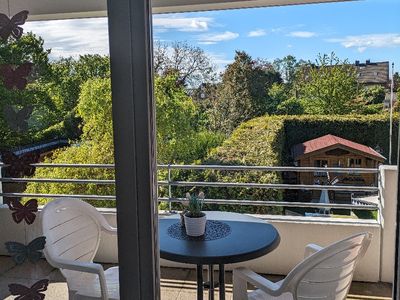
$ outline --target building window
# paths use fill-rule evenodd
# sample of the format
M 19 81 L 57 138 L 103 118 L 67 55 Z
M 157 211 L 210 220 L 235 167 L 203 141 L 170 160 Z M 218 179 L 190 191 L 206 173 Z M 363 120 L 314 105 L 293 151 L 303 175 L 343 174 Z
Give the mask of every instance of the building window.
M 326 160 L 315 160 L 314 162 L 314 166 L 317 167 L 327 167 L 328 165 L 328 161 Z
M 348 167 L 353 168 L 360 168 L 362 163 L 362 159 L 357 159 L 352 158 L 348 159 Z

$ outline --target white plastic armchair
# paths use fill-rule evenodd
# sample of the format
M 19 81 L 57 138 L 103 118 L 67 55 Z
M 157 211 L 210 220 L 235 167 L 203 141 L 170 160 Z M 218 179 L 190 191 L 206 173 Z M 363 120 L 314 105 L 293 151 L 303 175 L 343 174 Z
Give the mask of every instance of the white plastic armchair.
M 305 254 L 306 258 L 301 262 L 281 281 L 274 283 L 248 269 L 242 268 L 238 268 L 233 271 L 233 300 L 259 299 L 266 300 L 301 300 L 305 299 L 320 300 L 340 300 L 345 299 L 350 287 L 357 262 L 365 253 L 370 243 L 372 236 L 370 233 L 361 233 L 352 236 L 323 248 L 317 245 L 311 244 L 306 247 Z M 247 293 L 247 283 L 249 283 L 258 289 L 251 292 Z
M 119 299 L 119 288 L 118 267 L 109 268 L 105 272 L 101 264 L 92 263 L 99 246 L 102 231 L 115 235 L 117 234 L 117 229 L 110 226 L 103 216 L 92 206 L 85 202 L 75 199 L 64 198 L 55 200 L 47 204 L 43 209 L 41 216 L 43 234 L 46 238 L 46 242 L 44 253 L 47 260 L 53 267 L 60 269 L 67 281 L 70 300 L 87 299 L 115 300 Z

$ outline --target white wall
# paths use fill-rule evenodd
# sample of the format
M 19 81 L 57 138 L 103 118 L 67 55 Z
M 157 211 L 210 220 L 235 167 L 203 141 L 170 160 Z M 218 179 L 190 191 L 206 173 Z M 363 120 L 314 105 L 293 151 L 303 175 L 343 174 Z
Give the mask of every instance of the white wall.
M 379 183 L 382 209 L 381 221 L 382 225 L 382 236 L 381 259 L 381 280 L 385 282 L 392 282 L 394 274 L 395 245 L 396 225 L 397 197 L 397 167 L 391 166 L 381 166 L 380 171 L 380 185 Z
M 360 262 L 355 276 L 355 280 L 376 282 L 380 280 L 379 274 L 380 270 L 380 227 L 378 223 L 373 221 L 356 222 L 352 220 L 339 220 L 319 218 L 280 217 L 264 216 L 258 216 L 263 220 L 268 221 L 276 227 L 281 237 L 281 242 L 277 249 L 271 253 L 261 258 L 240 264 L 261 273 L 278 274 L 287 274 L 303 257 L 305 245 L 309 243 L 316 243 L 323 246 L 356 233 L 368 231 L 373 234 L 373 239 L 364 259 Z M 10 211 L 5 207 L 0 210 L 0 228 L 2 228 L 0 235 L 0 255 L 7 255 L 3 242 L 10 241 L 17 241 L 25 243 L 25 229 L 27 229 L 27 242 L 40 235 L 40 222 L 36 222 L 32 225 L 26 226 L 22 223 L 17 225 L 12 221 Z M 95 261 L 109 263 L 117 263 L 117 238 L 104 233 Z M 101 211 L 112 226 L 116 226 L 116 220 L 115 213 L 108 209 Z M 171 262 L 165 260 L 161 260 L 161 266 L 182 266 L 184 265 Z M 228 265 L 226 269 L 231 269 L 239 264 L 234 265 Z M 185 267 L 195 267 L 190 265 L 185 265 Z M 384 279 L 390 282 L 390 277 Z

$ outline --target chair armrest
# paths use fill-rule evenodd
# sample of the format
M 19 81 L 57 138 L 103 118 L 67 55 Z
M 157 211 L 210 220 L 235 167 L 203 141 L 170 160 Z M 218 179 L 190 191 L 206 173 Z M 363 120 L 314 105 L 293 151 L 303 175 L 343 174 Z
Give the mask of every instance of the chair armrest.
M 108 291 L 104 270 L 101 264 L 93 263 L 90 262 L 74 261 L 59 259 L 51 261 L 59 268 L 82 272 L 96 274 L 99 276 L 100 287 L 102 298 L 102 300 L 108 300 Z
M 112 235 L 116 235 L 118 234 L 117 229 L 118 228 L 113 227 L 107 223 L 105 223 L 101 224 L 102 227 L 102 231 L 103 231 L 107 233 Z
M 275 283 L 246 268 L 240 267 L 242 268 L 237 268 L 233 270 L 234 277 L 236 276 L 242 279 L 272 296 L 278 296 L 281 294 L 280 290 L 281 284 Z
M 305 252 L 304 257 L 306 258 L 315 253 L 323 249 L 324 248 L 320 246 L 315 244 L 308 244 L 305 248 Z

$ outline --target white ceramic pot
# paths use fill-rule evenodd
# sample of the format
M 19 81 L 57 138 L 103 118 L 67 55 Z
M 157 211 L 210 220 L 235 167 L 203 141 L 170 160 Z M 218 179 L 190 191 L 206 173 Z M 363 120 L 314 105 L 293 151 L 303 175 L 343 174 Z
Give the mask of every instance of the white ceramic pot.
M 204 235 L 205 231 L 206 221 L 206 216 L 204 213 L 204 216 L 196 218 L 188 217 L 184 215 L 186 234 L 189 236 L 200 236 Z

